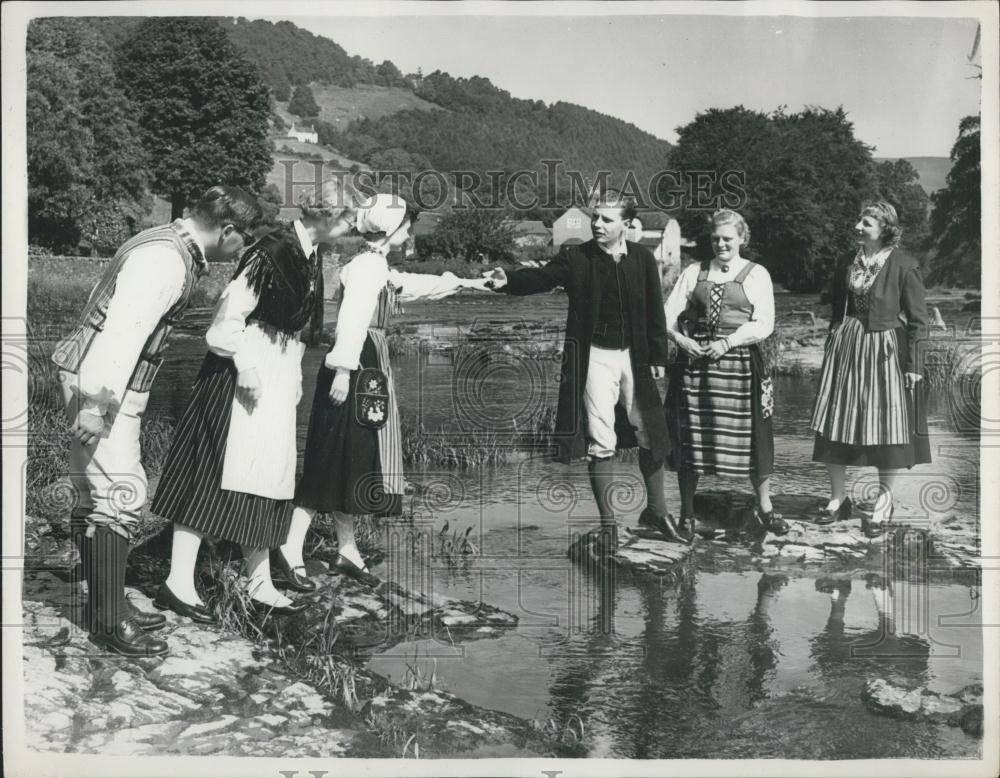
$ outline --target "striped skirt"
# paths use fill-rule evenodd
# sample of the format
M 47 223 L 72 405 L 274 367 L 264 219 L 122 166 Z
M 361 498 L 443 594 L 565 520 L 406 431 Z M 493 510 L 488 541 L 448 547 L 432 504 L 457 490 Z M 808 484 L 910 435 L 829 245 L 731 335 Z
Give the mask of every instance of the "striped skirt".
M 232 361 L 208 352 L 196 381 L 187 407 L 177 427 L 151 507 L 153 513 L 212 537 L 257 548 L 278 546 L 286 541 L 292 510 L 292 501 L 269 498 L 237 491 L 225 490 L 221 487 L 232 405 L 236 386 L 236 371 Z
M 343 404 L 336 406 L 330 402 L 329 393 L 335 372 L 323 364 L 318 374 L 303 459 L 303 471 L 295 492 L 295 505 L 327 513 L 335 511 L 355 515 L 391 516 L 401 514 L 404 485 L 399 410 L 384 330 L 371 327 L 361 353 L 360 368 L 378 367 L 388 376 L 389 414 L 388 422 L 377 431 L 363 426 L 355 419 L 355 400 L 358 371 L 352 371 L 348 397 Z
M 736 477 L 767 477 L 773 470 L 773 436 L 771 420 L 773 391 L 770 379 L 764 375 L 763 360 L 757 346 L 736 347 L 716 361 L 705 359 L 691 359 L 682 351 L 672 373 L 666 404 L 668 426 L 672 440 L 671 467 L 702 474 Z
M 899 356 L 905 346 L 905 332 L 899 328 L 880 332 L 866 332 L 862 323 L 855 317 L 846 316 L 842 325 L 831 334 L 826 345 L 818 392 L 810 425 L 816 436 L 814 459 L 835 464 L 870 465 L 885 467 L 908 467 L 918 462 L 930 462 L 929 441 L 926 434 L 926 413 L 923 382 L 912 392 L 907 390 Z

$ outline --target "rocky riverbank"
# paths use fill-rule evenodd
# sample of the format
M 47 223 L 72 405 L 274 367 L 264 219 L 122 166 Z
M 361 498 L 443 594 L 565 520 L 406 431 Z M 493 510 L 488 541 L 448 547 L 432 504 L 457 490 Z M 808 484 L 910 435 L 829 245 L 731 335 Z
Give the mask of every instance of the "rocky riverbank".
M 323 561 L 311 563 L 321 585 L 305 613 L 288 619 L 248 619 L 238 598 L 212 602 L 223 626 L 206 628 L 169 612 L 164 635 L 172 650 L 167 657 L 136 660 L 105 653 L 93 646 L 80 626 L 83 585 L 72 582 L 75 552 L 58 531 L 34 519 L 34 554 L 27 559 L 23 595 L 25 707 L 25 730 L 32 750 L 113 755 L 348 756 L 371 757 L 428 756 L 524 756 L 571 755 L 575 749 L 529 721 L 476 706 L 435 688 L 417 674 L 394 683 L 365 669 L 365 657 L 405 640 L 431 636 L 448 644 L 494 637 L 515 626 L 518 618 L 485 604 L 430 596 L 385 583 L 374 592 L 349 579 L 325 574 Z M 129 599 L 142 610 L 152 610 L 151 595 L 164 574 L 166 530 L 135 549 L 130 566 Z M 231 567 L 221 566 L 215 572 L 235 575 Z
M 954 580 L 956 576 L 975 580 L 978 570 L 975 563 L 979 546 L 963 532 L 956 531 L 956 516 L 932 517 L 907 505 L 897 505 L 893 528 L 882 537 L 870 540 L 861 532 L 859 519 L 822 526 L 811 521 L 821 499 L 811 495 L 782 494 L 773 496 L 774 509 L 785 518 L 790 530 L 781 536 L 756 531 L 753 520 L 753 500 L 749 494 L 738 492 L 707 491 L 696 494 L 695 511 L 709 525 L 723 533 L 713 540 L 700 539 L 691 547 L 669 542 L 654 531 L 642 528 L 626 528 L 614 564 L 619 571 L 632 574 L 676 577 L 682 576 L 687 562 L 694 556 L 700 569 L 750 568 L 764 570 L 796 569 L 822 573 L 849 574 L 884 570 L 887 566 L 906 567 L 909 559 L 926 562 L 923 574 Z M 572 557 L 589 558 L 590 537 L 581 537 L 570 550 Z M 869 506 L 859 506 L 858 514 Z

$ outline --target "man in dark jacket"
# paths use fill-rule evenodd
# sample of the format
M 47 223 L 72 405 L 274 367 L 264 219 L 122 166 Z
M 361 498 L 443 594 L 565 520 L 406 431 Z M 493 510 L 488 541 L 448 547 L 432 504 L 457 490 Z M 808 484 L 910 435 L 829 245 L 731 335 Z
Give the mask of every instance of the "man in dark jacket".
M 669 449 L 668 434 L 656 380 L 664 375 L 667 358 L 667 339 L 660 280 L 655 258 L 646 248 L 624 240 L 625 229 L 636 214 L 635 201 L 611 190 L 597 200 L 591 218 L 594 239 L 581 245 L 567 246 L 546 266 L 507 273 L 498 268 L 491 273 L 492 289 L 515 295 L 536 294 L 561 286 L 568 294 L 569 302 L 555 432 L 560 461 L 567 463 L 586 456 L 589 461 L 590 480 L 601 518 L 602 553 L 617 548 L 616 524 L 611 497 L 615 472 L 613 458 L 616 448 L 640 447 L 639 460 L 648 502 L 639 523 L 657 528 L 670 539 L 690 541 L 667 512 L 663 492 L 663 464 Z

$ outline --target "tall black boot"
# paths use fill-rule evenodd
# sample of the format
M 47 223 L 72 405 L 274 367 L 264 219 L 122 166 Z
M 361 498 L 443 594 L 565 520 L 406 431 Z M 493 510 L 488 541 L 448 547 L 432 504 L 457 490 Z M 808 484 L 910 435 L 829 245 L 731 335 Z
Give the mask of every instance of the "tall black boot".
M 94 632 L 93 612 L 94 584 L 91 576 L 93 548 L 93 538 L 87 538 L 87 522 L 72 518 L 70 524 L 70 531 L 71 539 L 77 549 L 80 559 L 79 563 L 74 569 L 72 577 L 75 603 L 83 604 L 81 626 L 89 632 Z M 79 584 L 83 582 L 87 583 L 87 594 L 85 599 Z
M 86 544 L 90 548 L 88 584 L 93 623 L 92 640 L 99 645 L 120 654 L 133 657 L 158 656 L 167 653 L 168 649 L 166 642 L 150 636 L 131 618 L 124 592 L 126 564 L 129 552 L 129 540 L 106 527 L 98 526 L 92 538 L 87 539 Z

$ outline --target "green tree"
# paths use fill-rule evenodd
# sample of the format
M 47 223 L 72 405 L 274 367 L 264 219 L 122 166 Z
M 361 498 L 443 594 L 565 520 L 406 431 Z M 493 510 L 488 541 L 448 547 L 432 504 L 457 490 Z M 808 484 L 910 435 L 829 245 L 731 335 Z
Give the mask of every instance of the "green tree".
M 315 100 L 311 88 L 307 85 L 303 84 L 295 87 L 292 93 L 291 99 L 288 105 L 288 112 L 301 117 L 315 117 L 319 115 L 320 109 Z
M 131 39 L 121 47 L 116 69 L 128 95 L 137 103 L 142 142 L 152 161 L 153 190 L 170 200 L 175 218 L 208 187 L 221 183 L 243 187 L 253 193 L 259 192 L 272 163 L 267 131 L 270 108 L 268 91 L 256 66 L 233 45 L 218 22 L 205 18 L 155 17 L 143 21 Z
M 929 282 L 964 286 L 981 287 L 981 233 L 980 116 L 964 117 L 960 123 L 959 134 L 950 154 L 952 166 L 947 177 L 946 187 L 932 195 L 933 209 L 931 214 L 929 246 L 931 251 Z
M 876 163 L 877 184 L 880 198 L 890 203 L 896 208 L 903 234 L 901 243 L 902 247 L 911 253 L 920 256 L 924 253 L 929 229 L 929 214 L 930 198 L 918 182 L 919 174 L 910 162 L 904 159 Z
M 510 261 L 514 256 L 513 230 L 509 216 L 501 211 L 492 209 L 456 208 L 444 217 L 431 235 L 421 237 L 417 242 L 417 251 L 424 259 L 439 253 L 447 258 L 461 258 L 469 261 L 484 259 L 492 263 Z
M 82 21 L 72 18 L 44 18 L 31 21 L 27 36 L 27 90 L 26 103 L 29 241 L 60 250 L 73 250 L 82 240 L 101 253 L 111 250 L 136 231 L 146 205 L 147 161 L 138 134 L 134 109 L 114 75 L 108 44 Z
M 729 109 L 711 109 L 678 130 L 679 141 L 670 156 L 670 167 L 697 185 L 690 187 L 677 216 L 684 233 L 699 239 L 699 256 L 711 256 L 707 240 L 707 218 L 718 206 L 739 209 L 751 226 L 751 252 L 769 269 L 775 279 L 796 291 L 816 291 L 827 282 L 837 259 L 852 246 L 852 228 L 861 203 L 878 193 L 870 148 L 857 139 L 843 109 L 808 108 L 792 115 L 781 109 L 769 114 L 736 107 Z M 662 183 L 661 199 L 669 195 L 670 182 Z

